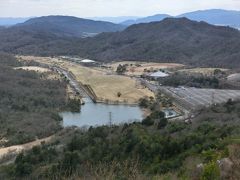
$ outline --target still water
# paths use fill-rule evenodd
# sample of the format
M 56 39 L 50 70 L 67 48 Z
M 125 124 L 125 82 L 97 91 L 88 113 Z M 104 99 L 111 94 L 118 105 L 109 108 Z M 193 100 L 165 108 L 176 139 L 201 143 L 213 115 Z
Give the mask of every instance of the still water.
M 111 121 L 111 123 L 116 125 L 126 123 L 130 123 L 135 121 L 141 121 L 143 118 L 143 113 L 140 108 L 136 106 L 118 105 L 117 105 L 95 104 L 90 101 L 87 99 L 85 99 L 85 103 L 86 104 L 81 107 L 81 112 L 79 113 L 64 112 L 62 113 L 61 114 L 63 118 L 63 127 L 72 126 L 85 127 L 94 126 L 109 125 Z

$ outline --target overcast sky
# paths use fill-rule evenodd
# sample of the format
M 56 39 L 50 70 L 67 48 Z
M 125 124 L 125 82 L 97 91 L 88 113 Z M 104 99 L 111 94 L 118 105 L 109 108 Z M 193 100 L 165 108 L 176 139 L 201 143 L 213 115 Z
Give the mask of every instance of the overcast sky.
M 159 13 L 167 13 L 171 15 L 177 15 L 181 13 L 193 11 L 198 10 L 217 8 L 225 9 L 240 10 L 240 0 L 0 0 L 0 17 L 27 17 L 32 16 L 55 15 L 69 15 L 81 17 L 111 16 L 144 16 L 151 15 Z

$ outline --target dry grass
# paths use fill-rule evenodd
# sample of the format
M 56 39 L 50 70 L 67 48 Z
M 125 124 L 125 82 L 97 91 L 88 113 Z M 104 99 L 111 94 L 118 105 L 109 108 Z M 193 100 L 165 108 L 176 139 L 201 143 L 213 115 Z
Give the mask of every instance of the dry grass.
M 46 75 L 45 73 L 46 77 L 45 75 L 46 79 L 53 80 L 62 80 L 62 78 L 58 73 L 54 72 L 48 72 Z
M 216 69 L 218 69 L 222 71 L 228 71 L 228 69 L 213 68 L 195 68 L 191 69 L 182 69 L 178 71 L 183 72 L 197 74 L 209 75 L 213 75 L 213 74 Z
M 154 71 L 162 69 L 177 69 L 185 67 L 183 66 L 185 65 L 174 63 L 153 63 L 141 62 L 125 61 L 121 61 L 123 62 L 118 62 L 110 64 L 107 65 L 113 69 L 111 70 L 116 71 L 117 68 L 119 64 L 126 64 L 130 65 L 128 66 L 126 74 L 129 75 L 140 75 L 144 74 L 145 70 L 152 71 Z M 140 65 L 141 66 L 136 66 L 136 65 Z
M 155 96 L 152 92 L 147 89 L 141 89 L 137 88 L 136 80 L 131 78 L 122 76 L 114 75 L 108 75 L 105 73 L 101 71 L 94 69 L 83 67 L 79 65 L 77 66 L 70 66 L 68 69 L 76 76 L 78 81 L 82 82 L 84 84 L 89 84 L 93 89 L 97 96 L 105 100 L 116 101 L 122 102 L 135 103 L 142 97 L 147 96 Z M 118 92 L 122 93 L 121 94 L 121 98 L 117 96 Z
M 39 73 L 43 73 L 45 74 L 44 78 L 46 79 L 53 80 L 60 80 L 62 79 L 58 73 L 54 72 L 49 69 L 36 66 L 25 66 L 21 67 L 18 67 L 13 69 L 20 69 L 28 71 L 34 71 Z
M 136 80 L 131 78 L 117 75 L 109 75 L 108 72 L 102 69 L 84 67 L 78 64 L 71 62 L 55 58 L 45 57 L 20 56 L 19 59 L 27 60 L 31 61 L 32 60 L 48 64 L 54 64 L 66 69 L 72 72 L 76 77 L 79 82 L 90 85 L 98 97 L 100 99 L 112 101 L 125 102 L 132 104 L 133 103 L 137 103 L 139 99 L 145 96 L 155 96 L 152 92 L 147 89 L 140 88 L 136 82 Z M 118 97 L 118 92 L 121 92 L 121 97 Z
M 39 67 L 35 66 L 25 66 L 21 67 L 13 68 L 15 69 L 20 69 L 30 71 L 35 71 L 41 73 L 49 72 L 50 70 L 46 68 Z
M 67 85 L 67 90 L 66 88 L 67 94 L 69 99 L 78 99 L 79 97 L 80 96 L 76 94 L 73 88 L 69 85 Z

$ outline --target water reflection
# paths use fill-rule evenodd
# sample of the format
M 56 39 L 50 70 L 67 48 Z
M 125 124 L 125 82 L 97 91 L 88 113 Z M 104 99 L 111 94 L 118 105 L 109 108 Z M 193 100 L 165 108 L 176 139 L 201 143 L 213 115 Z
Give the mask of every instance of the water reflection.
M 140 108 L 136 106 L 118 105 L 117 105 L 95 104 L 90 101 L 87 99 L 85 99 L 85 105 L 81 107 L 81 112 L 79 113 L 64 112 L 62 113 L 61 114 L 63 118 L 63 125 L 64 127 L 71 126 L 86 127 L 84 126 L 96 126 L 107 125 L 111 123 L 116 125 L 124 123 L 128 123 L 136 121 L 141 121 L 143 117 L 143 113 Z

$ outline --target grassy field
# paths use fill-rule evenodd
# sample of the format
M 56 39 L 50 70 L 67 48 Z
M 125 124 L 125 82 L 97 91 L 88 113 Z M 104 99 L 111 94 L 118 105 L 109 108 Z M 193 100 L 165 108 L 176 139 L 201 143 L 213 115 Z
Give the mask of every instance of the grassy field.
M 79 82 L 90 85 L 96 94 L 99 99 L 112 101 L 117 102 L 123 102 L 132 104 L 133 103 L 137 103 L 139 99 L 145 96 L 155 96 L 152 92 L 145 88 L 145 89 L 141 88 L 137 83 L 136 80 L 131 78 L 117 75 L 109 75 L 108 72 L 101 69 L 85 67 L 75 63 L 62 60 L 55 58 L 45 58 L 39 57 L 21 56 L 21 60 L 32 60 L 44 63 L 57 65 L 69 70 L 74 74 Z M 118 97 L 118 93 L 122 93 L 120 97 Z
M 121 61 L 123 62 L 119 62 L 108 64 L 108 66 L 114 71 L 116 71 L 119 64 L 128 64 L 128 66 L 126 74 L 129 75 L 141 75 L 145 73 L 147 71 L 157 71 L 161 69 L 164 70 L 177 69 L 182 68 L 185 66 L 181 64 L 171 63 L 153 63 L 141 62 L 125 61 Z
M 85 84 L 90 84 L 93 89 L 98 97 L 105 99 L 107 99 L 113 101 L 121 101 L 119 102 L 125 101 L 130 103 L 134 103 L 138 101 L 141 97 L 148 96 L 153 96 L 153 93 L 151 92 L 147 89 L 138 89 L 136 86 L 136 82 L 135 80 L 128 77 L 119 76 L 115 75 L 106 75 L 101 72 L 99 72 L 95 70 L 80 68 L 75 68 L 70 68 L 70 70 L 76 75 L 77 79 Z M 120 92 L 122 97 L 118 97 L 118 92 Z

